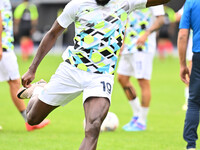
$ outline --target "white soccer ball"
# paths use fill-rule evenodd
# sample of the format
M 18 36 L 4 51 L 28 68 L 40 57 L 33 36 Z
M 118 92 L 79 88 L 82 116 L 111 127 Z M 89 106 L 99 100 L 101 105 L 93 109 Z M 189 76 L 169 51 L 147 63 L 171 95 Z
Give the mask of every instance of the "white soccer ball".
M 108 113 L 101 126 L 101 131 L 115 131 L 119 125 L 119 121 L 117 115 L 116 114 L 112 112 L 108 112 Z M 85 118 L 84 120 L 84 129 L 85 127 Z
M 108 113 L 101 126 L 101 131 L 112 131 L 116 130 L 119 125 L 119 120 L 116 114 L 112 112 L 108 112 Z

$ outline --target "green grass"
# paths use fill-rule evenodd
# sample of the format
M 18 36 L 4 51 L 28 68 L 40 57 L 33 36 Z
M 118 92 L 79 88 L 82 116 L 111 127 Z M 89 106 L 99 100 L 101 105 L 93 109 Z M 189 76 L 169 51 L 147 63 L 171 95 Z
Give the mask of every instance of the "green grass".
M 118 82 L 115 82 L 114 89 L 112 96 L 112 104 L 110 110 L 111 111 L 117 114 L 120 122 L 119 128 L 114 132 L 109 132 L 101 133 L 98 144 L 98 150 L 179 150 L 184 150 L 186 144 L 182 138 L 182 134 L 184 122 L 185 112 L 181 109 L 184 102 L 184 85 L 179 78 L 179 64 L 177 58 L 168 58 L 162 62 L 156 58 L 154 62 L 154 71 L 153 71 L 151 84 L 152 88 L 152 100 L 148 120 L 148 126 L 146 131 L 134 133 L 132 132 L 126 132 L 122 130 L 122 126 L 130 120 L 131 116 L 131 110 L 127 100 Z M 0 150 L 77 150 L 84 136 L 83 127 L 83 123 L 84 115 L 81 96 L 76 99 L 64 107 L 60 107 L 48 116 L 51 121 L 50 125 L 43 129 L 32 132 L 28 132 L 25 130 L 24 121 L 12 103 L 11 100 L 7 83 L 0 83 L 0 123 L 3 127 L 3 129 L 0 133 Z M 55 71 L 61 61 L 62 61 L 60 56 L 47 56 L 40 65 L 37 72 L 35 82 L 42 78 L 49 81 L 50 77 Z M 21 75 L 25 73 L 32 60 L 23 63 L 18 56 L 19 67 Z M 139 90 L 137 82 L 133 78 L 133 82 L 139 95 Z

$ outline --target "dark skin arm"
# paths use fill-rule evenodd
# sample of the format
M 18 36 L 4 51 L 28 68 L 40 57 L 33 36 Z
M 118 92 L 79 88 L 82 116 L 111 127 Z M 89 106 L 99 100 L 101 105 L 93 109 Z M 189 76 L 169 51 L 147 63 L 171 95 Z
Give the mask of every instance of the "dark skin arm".
M 170 1 L 171 0 L 148 0 L 147 3 L 146 7 L 149 7 L 159 5 L 164 4 Z
M 64 28 L 63 28 L 59 25 L 57 21 L 55 21 L 52 27 L 46 34 L 40 44 L 38 48 L 37 54 L 36 55 L 29 69 L 22 77 L 22 85 L 25 87 L 29 87 L 31 82 L 34 80 L 36 71 L 38 67 L 38 66 L 47 53 L 49 52 L 55 43 L 58 37 L 64 30 Z

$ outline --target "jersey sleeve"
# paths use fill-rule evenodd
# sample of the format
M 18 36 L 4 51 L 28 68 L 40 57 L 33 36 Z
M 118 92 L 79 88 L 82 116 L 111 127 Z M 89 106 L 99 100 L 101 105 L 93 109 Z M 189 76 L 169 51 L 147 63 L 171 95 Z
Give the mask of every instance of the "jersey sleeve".
M 67 28 L 74 20 L 75 22 L 75 18 L 78 8 L 76 8 L 80 5 L 76 3 L 78 2 L 77 1 L 73 1 L 73 0 L 67 4 L 64 9 L 60 16 L 57 18 L 58 23 L 64 28 Z
M 191 25 L 191 12 L 190 1 L 188 0 L 185 2 L 183 15 L 182 15 L 179 27 L 181 29 L 190 29 Z
M 157 5 L 159 6 L 155 6 L 151 7 L 153 15 L 156 16 L 166 15 L 165 14 L 165 13 L 163 5 Z
M 141 9 L 146 8 L 147 0 L 128 0 L 130 11 L 131 12 L 137 9 Z

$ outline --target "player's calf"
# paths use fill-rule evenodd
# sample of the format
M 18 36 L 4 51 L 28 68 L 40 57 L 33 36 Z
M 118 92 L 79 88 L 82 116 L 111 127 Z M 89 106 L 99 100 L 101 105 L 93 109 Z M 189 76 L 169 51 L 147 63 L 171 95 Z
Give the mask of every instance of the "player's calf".
M 89 121 L 91 122 L 86 123 L 85 134 L 86 137 L 93 138 L 95 139 L 99 137 L 98 136 L 100 131 L 100 129 L 102 122 L 100 118 L 93 121 Z

